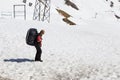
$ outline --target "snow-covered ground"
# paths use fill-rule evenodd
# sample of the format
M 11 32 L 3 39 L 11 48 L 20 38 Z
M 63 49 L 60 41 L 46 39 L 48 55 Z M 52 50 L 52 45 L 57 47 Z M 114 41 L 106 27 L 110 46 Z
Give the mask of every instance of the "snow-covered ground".
M 86 24 L 82 24 L 74 26 L 70 26 L 66 24 L 64 24 L 64 22 L 49 23 L 45 23 L 33 21 L 11 20 L 6 20 L 2 19 L 1 21 L 0 19 L 0 46 L 1 44 L 0 53 L 0 74 L 2 77 L 6 77 L 15 80 L 119 80 L 120 78 L 120 58 L 119 60 L 120 54 L 120 31 L 119 33 L 120 27 L 119 28 L 120 24 L 118 21 L 111 21 L 111 22 L 99 20 L 88 20 Z M 25 42 L 25 38 L 27 30 L 32 27 L 34 27 L 38 29 L 38 30 L 45 29 L 46 33 L 43 37 L 43 48 L 42 46 L 43 53 L 42 55 L 43 63 L 39 62 L 34 62 L 34 57 L 36 52 L 34 47 L 32 46 L 28 46 Z
M 114 17 L 114 13 L 110 12 L 113 11 L 118 11 L 119 13 L 119 6 L 117 1 L 115 1 L 116 5 L 115 4 L 115 9 L 109 7 L 109 3 L 105 0 L 95 0 L 91 1 L 79 0 L 81 1 L 75 0 L 70 0 L 77 4 L 80 10 L 78 11 L 75 10 L 68 6 L 64 5 L 64 1 L 62 0 L 58 2 L 59 1 L 53 0 L 55 1 L 51 1 L 51 19 L 50 23 L 27 20 L 26 21 L 22 20 L 12 19 L 0 19 L 0 79 L 4 78 L 9 79 L 7 78 L 14 80 L 120 80 L 120 26 L 120 22 Z M 33 28 L 37 28 L 39 32 L 39 30 L 44 29 L 46 33 L 43 37 L 42 56 L 43 62 L 35 62 L 34 60 L 35 54 L 36 52 L 35 47 L 27 45 L 25 41 L 27 30 L 32 27 Z M 75 21 L 77 25 L 73 26 L 71 26 L 62 21 L 62 16 L 58 14 L 55 8 L 58 8 L 64 10 L 72 15 L 71 19 Z M 16 4 L 17 0 L 15 3 L 11 2 L 10 4 L 8 1 L 7 5 L 12 4 L 6 9 L 5 5 L 7 0 L 3 0 L 5 1 L 0 1 L 2 2 L 0 6 L 0 11 L 6 10 L 9 11 L 7 10 L 13 11 L 10 9 L 13 4 Z M 97 17 L 95 19 L 95 17 L 96 12 L 97 13 Z

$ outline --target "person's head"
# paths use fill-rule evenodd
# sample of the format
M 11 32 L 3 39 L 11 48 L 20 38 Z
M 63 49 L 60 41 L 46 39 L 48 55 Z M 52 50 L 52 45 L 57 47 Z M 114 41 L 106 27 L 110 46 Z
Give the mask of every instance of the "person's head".
M 44 33 L 45 35 L 45 31 L 42 29 L 39 34 L 41 37 Z

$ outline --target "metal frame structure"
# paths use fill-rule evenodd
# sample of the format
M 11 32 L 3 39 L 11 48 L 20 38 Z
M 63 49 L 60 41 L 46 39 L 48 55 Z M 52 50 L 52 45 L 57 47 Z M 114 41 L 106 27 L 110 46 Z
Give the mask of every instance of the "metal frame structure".
M 26 5 L 22 4 L 17 4 L 19 5 L 13 5 L 13 9 L 14 17 L 15 18 L 18 16 L 24 16 L 24 20 L 26 20 Z M 16 7 L 23 7 L 23 10 L 16 10 Z
M 33 20 L 43 21 L 48 20 L 46 21 L 50 22 L 50 6 L 51 0 L 36 0 L 35 5 L 33 16 Z

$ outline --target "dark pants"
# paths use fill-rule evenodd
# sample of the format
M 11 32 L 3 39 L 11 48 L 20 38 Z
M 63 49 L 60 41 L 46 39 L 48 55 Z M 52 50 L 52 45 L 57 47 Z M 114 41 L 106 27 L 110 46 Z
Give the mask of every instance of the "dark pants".
M 36 42 L 35 47 L 37 51 L 36 52 L 35 61 L 40 61 L 41 59 L 41 57 L 42 51 L 40 46 L 38 42 L 37 44 Z

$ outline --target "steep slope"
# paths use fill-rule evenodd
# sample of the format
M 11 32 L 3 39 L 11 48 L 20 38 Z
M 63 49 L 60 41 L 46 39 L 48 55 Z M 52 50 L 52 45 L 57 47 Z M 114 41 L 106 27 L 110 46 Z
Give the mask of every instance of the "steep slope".
M 118 8 L 118 3 L 114 4 L 117 6 L 113 6 L 115 7 L 113 8 L 110 7 L 110 3 L 105 0 L 94 0 L 90 1 L 86 0 L 78 0 L 80 1 L 76 0 L 71 0 L 72 2 L 78 6 L 79 10 L 76 10 L 71 7 L 66 5 L 65 2 L 65 0 L 60 0 L 62 1 L 53 1 L 52 4 L 53 10 L 54 8 L 61 9 L 71 15 L 70 20 L 71 20 L 77 24 L 80 24 L 80 22 L 84 22 L 84 20 L 94 19 L 97 18 L 109 20 L 115 20 L 114 12 L 115 13 L 117 13 L 118 15 L 119 10 L 117 9 L 116 8 Z
M 59 9 L 63 10 L 68 13 L 72 16 L 70 19 L 71 20 L 77 23 L 77 25 L 80 21 L 96 18 L 102 18 L 107 19 L 107 17 L 109 21 L 109 19 L 113 19 L 113 16 L 115 19 L 114 14 L 115 12 L 118 16 L 120 11 L 119 8 L 119 4 L 120 2 L 118 0 L 107 0 L 109 1 L 105 0 L 94 0 L 90 1 L 86 0 L 69 0 L 72 2 L 80 9 L 78 10 L 77 10 L 65 4 L 65 0 L 55 1 L 57 0 L 52 0 L 51 3 L 51 15 L 52 17 L 50 18 L 53 18 L 54 15 L 58 15 L 57 11 L 56 13 L 56 8 Z M 22 0 L 11 0 L 7 1 L 9 0 L 3 0 L 5 1 L 0 1 L 1 6 L 0 9 L 1 12 L 11 12 L 13 16 L 13 5 L 16 4 L 21 4 L 22 2 Z M 28 1 L 27 1 L 26 5 L 27 9 L 27 18 L 28 20 L 32 20 L 33 16 L 34 7 L 35 3 L 35 0 L 30 0 Z M 111 1 L 115 4 L 114 5 L 113 7 L 110 7 L 111 3 Z M 29 6 L 29 2 L 31 2 L 34 5 L 30 6 Z M 81 20 L 82 19 L 84 20 Z

